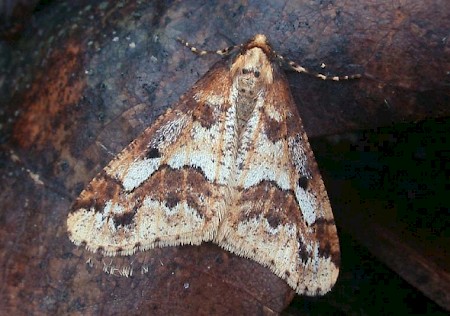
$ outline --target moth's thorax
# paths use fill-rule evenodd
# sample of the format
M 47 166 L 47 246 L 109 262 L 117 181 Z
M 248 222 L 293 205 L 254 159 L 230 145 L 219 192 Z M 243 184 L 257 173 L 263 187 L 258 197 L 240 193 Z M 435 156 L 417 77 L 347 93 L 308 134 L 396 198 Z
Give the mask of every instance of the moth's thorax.
M 238 128 L 239 135 L 252 113 L 259 99 L 264 98 L 265 92 L 267 88 L 273 81 L 273 69 L 270 61 L 264 50 L 256 46 L 244 51 L 238 56 L 236 58 L 231 68 L 231 74 L 233 79 L 232 96 L 235 102 L 237 108 Z

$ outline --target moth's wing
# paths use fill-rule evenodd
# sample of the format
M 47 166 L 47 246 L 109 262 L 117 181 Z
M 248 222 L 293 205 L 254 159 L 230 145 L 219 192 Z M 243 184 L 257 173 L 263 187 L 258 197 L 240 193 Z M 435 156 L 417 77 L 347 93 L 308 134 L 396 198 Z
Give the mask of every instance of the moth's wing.
M 275 68 L 273 84 L 268 86 L 260 106 L 255 108 L 247 124 L 242 141 L 243 146 L 238 152 L 236 168 L 235 199 L 226 216 L 221 222 L 216 242 L 227 250 L 252 259 L 268 267 L 276 274 L 282 278 L 300 294 L 317 295 L 328 292 L 334 284 L 338 276 L 340 255 L 338 238 L 331 208 L 323 182 L 284 75 Z
M 69 237 L 76 245 L 85 244 L 90 251 L 99 250 L 107 255 L 125 255 L 159 246 L 187 244 L 196 244 L 213 239 L 217 232 L 219 221 L 224 213 L 227 191 L 223 184 L 227 183 L 236 147 L 234 129 L 227 128 L 230 120 L 234 120 L 234 110 L 228 103 L 230 80 L 228 67 L 223 63 L 218 63 L 185 94 L 175 106 L 160 117 L 152 126 L 147 129 L 115 158 L 94 178 L 77 199 L 67 219 Z

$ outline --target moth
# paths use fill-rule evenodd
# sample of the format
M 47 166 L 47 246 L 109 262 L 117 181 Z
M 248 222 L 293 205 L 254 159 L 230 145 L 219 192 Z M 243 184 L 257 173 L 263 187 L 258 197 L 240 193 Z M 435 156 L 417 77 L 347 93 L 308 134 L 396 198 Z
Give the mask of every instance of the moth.
M 67 227 L 70 240 L 77 245 L 84 245 L 90 251 L 98 251 L 108 256 L 124 256 L 156 247 L 174 246 L 187 244 L 196 245 L 210 241 L 236 254 L 253 260 L 269 268 L 300 294 L 320 295 L 329 291 L 336 281 L 339 271 L 340 254 L 338 237 L 329 200 L 311 148 L 284 74 L 278 63 L 284 58 L 274 52 L 264 35 L 258 34 L 246 43 L 216 52 L 229 57 L 218 62 L 171 108 L 112 160 L 86 187 L 75 202 L 67 220 Z M 304 68 L 290 61 L 290 67 L 299 72 L 309 72 Z M 337 80 L 353 77 L 327 77 L 317 73 L 318 78 Z M 205 53 L 184 42 L 192 51 L 201 55 Z

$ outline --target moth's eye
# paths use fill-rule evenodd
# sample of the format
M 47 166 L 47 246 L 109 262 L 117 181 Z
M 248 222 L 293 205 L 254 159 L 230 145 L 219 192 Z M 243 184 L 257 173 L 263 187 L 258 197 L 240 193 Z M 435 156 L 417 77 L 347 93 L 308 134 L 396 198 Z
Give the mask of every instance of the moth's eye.
M 250 71 L 247 69 L 243 68 L 242 71 L 243 74 L 246 74 Z
M 255 71 L 254 74 L 254 75 L 257 79 L 260 75 L 260 72 L 259 71 Z

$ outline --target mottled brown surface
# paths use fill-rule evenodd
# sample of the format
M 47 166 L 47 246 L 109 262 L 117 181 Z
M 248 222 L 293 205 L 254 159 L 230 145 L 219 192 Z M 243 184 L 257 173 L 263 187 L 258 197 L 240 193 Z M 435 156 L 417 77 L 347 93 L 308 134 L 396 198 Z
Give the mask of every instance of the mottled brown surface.
M 237 258 L 212 246 L 171 248 L 153 251 L 136 260 L 149 262 L 149 273 L 142 277 L 137 270 L 133 278 L 120 278 L 103 273 L 101 260 L 91 267 L 85 263 L 91 255 L 74 247 L 67 237 L 65 223 L 71 204 L 84 186 L 113 156 L 135 137 L 198 79 L 219 57 L 196 57 L 175 42 L 177 35 L 206 48 L 214 49 L 245 41 L 256 33 L 266 34 L 276 50 L 286 57 L 319 72 L 322 61 L 327 65 L 326 70 L 333 74 L 364 72 L 366 77 L 354 82 L 323 82 L 307 76 L 289 72 L 288 78 L 309 137 L 426 118 L 449 115 L 448 68 L 449 64 L 447 36 L 450 21 L 448 1 L 385 2 L 381 1 L 295 2 L 264 1 L 202 4 L 194 1 L 111 4 L 106 6 L 90 1 L 75 7 L 55 4 L 36 14 L 13 46 L 2 46 L 0 79 L 1 129 L 0 240 L 0 304 L 2 311 L 17 314 L 81 313 L 106 314 L 126 312 L 132 314 L 171 313 L 228 314 L 238 311 L 253 314 L 280 311 L 293 296 L 287 285 L 267 270 L 248 260 Z M 430 267 L 426 247 L 406 247 L 399 233 L 389 255 L 379 256 L 386 262 L 393 262 L 396 254 L 405 253 L 404 249 L 415 249 L 405 260 L 411 260 L 411 266 Z M 410 282 L 442 306 L 450 305 L 437 288 L 447 276 L 443 266 L 430 263 L 441 275 L 433 275 L 424 282 Z M 387 253 L 374 232 L 366 244 L 375 252 Z M 414 276 L 403 264 L 391 265 L 398 274 Z M 344 208 L 364 216 L 365 212 L 344 203 Z M 330 306 L 328 297 L 319 300 L 321 306 Z M 392 240 L 391 235 L 385 232 L 383 240 Z M 343 306 L 332 302 L 332 311 Z M 343 293 L 339 281 L 335 293 Z

